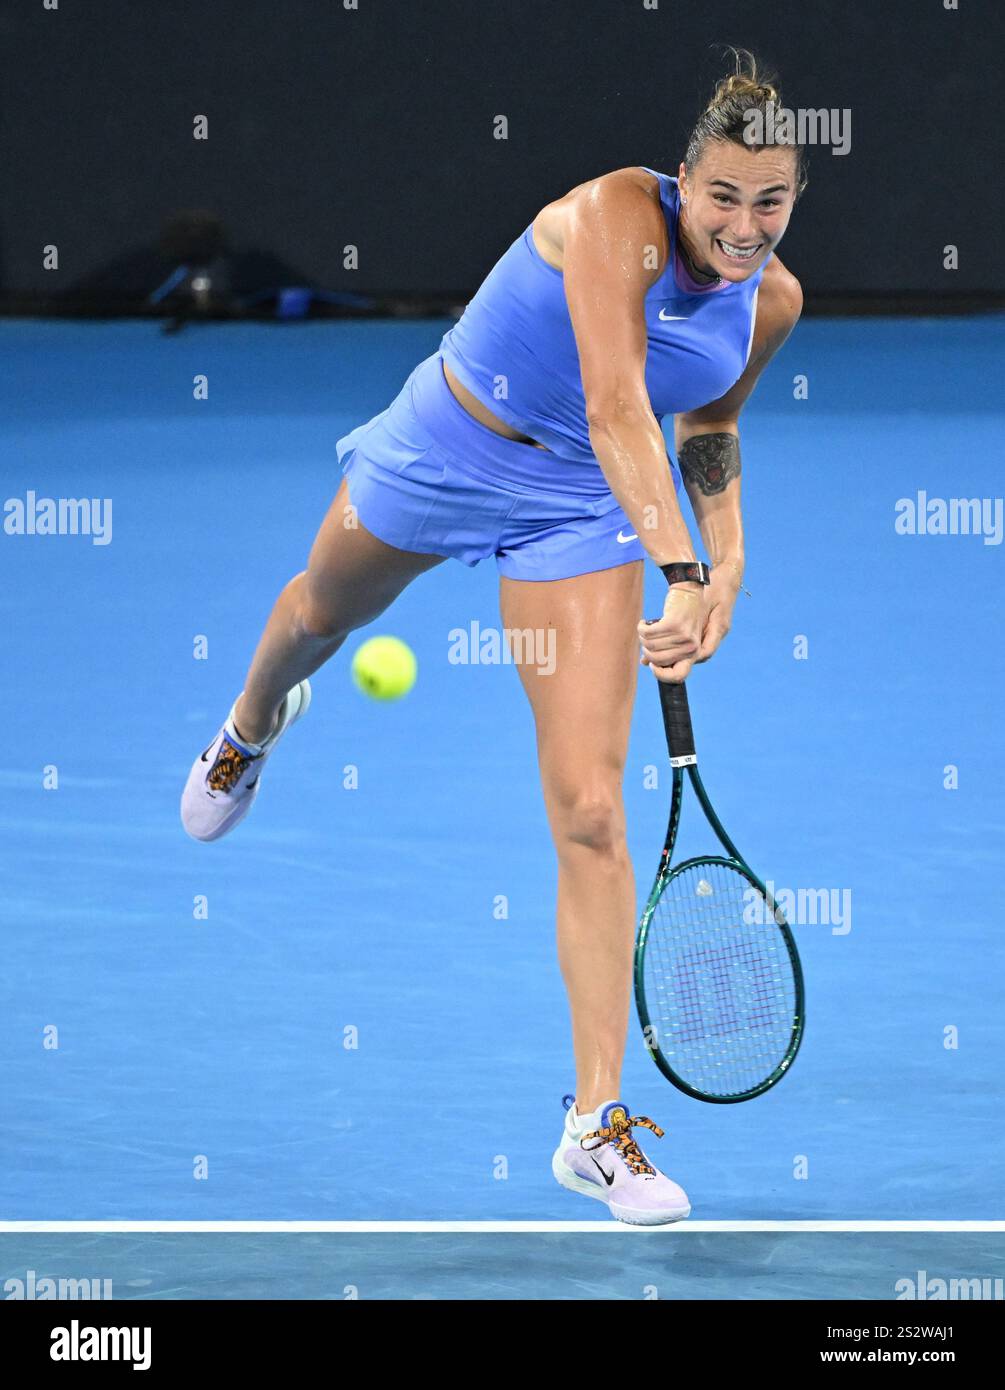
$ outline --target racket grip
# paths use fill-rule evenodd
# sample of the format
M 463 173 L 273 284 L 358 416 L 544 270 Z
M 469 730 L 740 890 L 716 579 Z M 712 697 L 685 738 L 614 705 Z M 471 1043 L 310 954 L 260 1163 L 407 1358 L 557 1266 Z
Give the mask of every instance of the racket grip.
M 668 750 L 671 765 L 675 767 L 695 765 L 697 761 L 687 692 L 684 682 L 674 683 L 658 682 Z

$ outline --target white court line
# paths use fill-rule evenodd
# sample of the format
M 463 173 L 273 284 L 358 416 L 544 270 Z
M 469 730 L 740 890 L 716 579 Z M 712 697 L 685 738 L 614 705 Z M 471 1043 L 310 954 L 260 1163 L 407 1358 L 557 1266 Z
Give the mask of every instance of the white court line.
M 686 1221 L 663 1227 L 632 1227 L 616 1221 L 581 1222 L 569 1221 L 175 1221 L 0 1221 L 0 1236 L 8 1234 L 139 1233 L 160 1234 L 588 1234 L 652 1232 L 706 1234 L 731 1233 L 922 1233 L 1005 1232 L 1005 1220 L 912 1220 L 862 1221 L 815 1220 Z

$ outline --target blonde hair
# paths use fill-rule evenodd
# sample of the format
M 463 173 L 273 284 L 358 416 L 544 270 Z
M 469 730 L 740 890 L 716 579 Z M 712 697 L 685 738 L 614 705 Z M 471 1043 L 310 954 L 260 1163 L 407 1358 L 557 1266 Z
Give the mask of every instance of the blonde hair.
M 775 139 L 775 127 L 780 124 L 779 113 L 782 101 L 776 77 L 763 72 L 751 51 L 731 47 L 726 50 L 734 55 L 734 72 L 718 81 L 712 97 L 693 128 L 688 142 L 684 163 L 690 177 L 700 161 L 709 143 L 730 141 L 751 148 L 772 144 L 787 144 L 796 155 L 796 199 L 807 184 L 805 149 L 780 135 Z M 746 113 L 752 110 L 760 111 L 763 119 L 764 140 L 750 140 L 751 125 Z

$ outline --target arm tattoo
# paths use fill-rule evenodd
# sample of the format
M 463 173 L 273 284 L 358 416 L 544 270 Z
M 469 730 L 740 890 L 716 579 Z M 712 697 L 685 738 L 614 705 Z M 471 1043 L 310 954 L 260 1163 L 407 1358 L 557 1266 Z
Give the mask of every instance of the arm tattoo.
M 685 441 L 680 451 L 678 460 L 685 483 L 694 485 L 706 496 L 722 493 L 733 479 L 740 476 L 741 470 L 739 443 L 737 436 L 730 433 L 714 433 L 691 436 Z

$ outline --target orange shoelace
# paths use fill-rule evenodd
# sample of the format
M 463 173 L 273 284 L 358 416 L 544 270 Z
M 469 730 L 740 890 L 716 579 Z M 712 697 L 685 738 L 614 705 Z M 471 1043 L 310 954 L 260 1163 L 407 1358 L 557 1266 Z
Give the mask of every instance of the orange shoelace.
M 647 1117 L 626 1117 L 624 1121 L 616 1121 L 610 1128 L 602 1128 L 583 1137 L 580 1145 L 585 1149 L 597 1148 L 606 1143 L 610 1143 L 626 1162 L 633 1173 L 654 1175 L 656 1170 L 647 1160 L 632 1136 L 631 1131 L 633 1126 L 647 1127 L 659 1138 L 664 1137 L 664 1131 Z M 587 1140 L 596 1140 L 596 1143 L 588 1143 Z
M 208 785 L 215 791 L 230 792 L 253 759 L 239 750 L 225 737 L 220 751 L 207 779 Z

